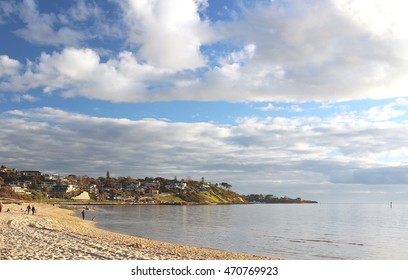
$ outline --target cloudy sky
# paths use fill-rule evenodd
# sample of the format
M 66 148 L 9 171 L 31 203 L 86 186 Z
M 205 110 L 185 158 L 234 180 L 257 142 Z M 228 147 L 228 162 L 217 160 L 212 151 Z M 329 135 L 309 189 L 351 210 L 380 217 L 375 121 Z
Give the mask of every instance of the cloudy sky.
M 403 1 L 395 0 L 137 0 L 74 1 L 27 0 L 23 1 L 0 1 L 0 163 L 20 169 L 33 169 L 52 173 L 103 176 L 108 169 L 113 176 L 185 178 L 189 176 L 198 180 L 202 177 L 211 182 L 229 182 L 240 194 L 259 193 L 314 199 L 324 202 L 369 202 L 408 201 L 408 19 Z

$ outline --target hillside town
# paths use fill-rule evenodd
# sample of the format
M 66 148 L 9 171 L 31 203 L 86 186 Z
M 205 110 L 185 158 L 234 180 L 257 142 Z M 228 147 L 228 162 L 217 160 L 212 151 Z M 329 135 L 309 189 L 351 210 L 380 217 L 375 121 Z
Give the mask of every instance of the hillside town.
M 47 174 L 37 170 L 19 170 L 2 165 L 0 168 L 0 197 L 7 197 L 38 200 L 45 199 L 58 199 L 84 201 L 108 201 L 136 203 L 148 203 L 152 204 L 163 203 L 176 203 L 180 204 L 188 202 L 197 203 L 242 203 L 246 201 L 239 195 L 231 191 L 231 185 L 227 183 L 214 184 L 205 181 L 204 176 L 200 181 L 196 181 L 190 178 L 182 179 L 167 179 L 160 177 L 153 178 L 147 177 L 143 179 L 129 177 L 112 177 L 108 170 L 105 176 L 95 178 L 84 175 L 73 175 L 62 176 L 55 174 Z

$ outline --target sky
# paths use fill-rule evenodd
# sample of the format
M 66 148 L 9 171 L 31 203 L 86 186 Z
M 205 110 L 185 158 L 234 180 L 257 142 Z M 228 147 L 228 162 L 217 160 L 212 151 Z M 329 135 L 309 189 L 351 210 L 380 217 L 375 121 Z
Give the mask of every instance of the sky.
M 0 163 L 21 170 L 38 170 L 49 173 L 104 176 L 109 169 L 111 176 L 190 178 L 216 183 L 227 182 L 240 194 L 261 193 L 317 200 L 323 202 L 408 202 L 408 29 L 407 4 L 398 0 L 268 0 L 80 0 L 60 1 L 46 0 L 0 1 Z

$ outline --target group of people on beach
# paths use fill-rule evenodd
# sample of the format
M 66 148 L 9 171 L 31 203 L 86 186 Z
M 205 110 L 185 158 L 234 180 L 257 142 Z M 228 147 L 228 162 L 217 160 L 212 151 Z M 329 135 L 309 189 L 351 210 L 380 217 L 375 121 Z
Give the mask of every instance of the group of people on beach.
M 37 211 L 34 205 L 32 206 L 28 205 L 26 209 L 27 214 L 30 214 L 30 210 L 32 213 L 32 215 L 35 215 L 36 211 Z
M 30 214 L 31 212 L 33 216 L 34 215 L 37 213 L 37 210 L 34 205 L 32 206 L 28 205 L 25 211 L 25 213 Z M 0 204 L 0 211 L 1 213 L 4 206 L 1 201 Z M 7 212 L 10 212 L 10 208 L 7 208 Z M 22 208 L 21 211 L 23 211 Z

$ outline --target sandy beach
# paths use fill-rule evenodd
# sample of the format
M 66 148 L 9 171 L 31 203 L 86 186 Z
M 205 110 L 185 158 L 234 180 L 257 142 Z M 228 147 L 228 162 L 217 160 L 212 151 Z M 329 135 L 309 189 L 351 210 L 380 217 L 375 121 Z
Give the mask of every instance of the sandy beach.
M 96 228 L 94 222 L 81 219 L 73 216 L 74 211 L 47 204 L 29 203 L 20 204 L 4 204 L 3 212 L 0 213 L 0 260 L 7 260 L 242 260 L 265 259 L 269 258 L 210 249 L 185 246 L 115 233 Z M 25 210 L 28 204 L 35 205 L 37 211 L 36 215 L 26 214 Z

